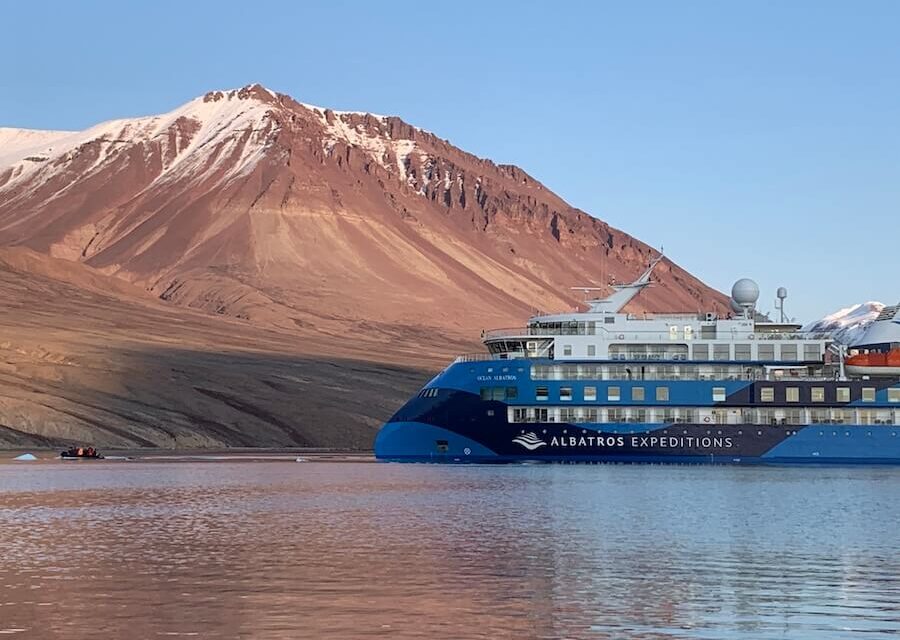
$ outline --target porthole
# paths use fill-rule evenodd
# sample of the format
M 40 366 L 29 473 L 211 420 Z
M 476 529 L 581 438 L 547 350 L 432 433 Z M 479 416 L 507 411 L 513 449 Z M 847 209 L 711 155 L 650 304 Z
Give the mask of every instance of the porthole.
M 757 431 L 757 435 L 760 436 L 762 435 L 762 431 Z
M 584 429 L 582 429 L 582 434 L 586 434 L 588 432 Z
M 541 433 L 546 434 L 547 432 L 547 430 L 545 429 L 541 431 L 543 432 Z
M 742 433 L 742 430 L 738 430 L 737 434 L 740 435 L 742 435 L 743 431 Z
M 846 431 L 845 434 L 845 436 L 849 437 L 851 435 L 850 431 Z
M 663 434 L 666 435 L 668 435 L 668 431 L 666 430 L 664 430 Z
M 709 431 L 708 429 L 706 432 L 707 435 L 710 435 L 711 433 L 710 429 Z
M 819 431 L 819 436 L 824 436 L 824 432 L 823 431 Z
M 495 414 L 494 410 L 492 409 L 488 409 L 486 412 L 487 416 L 494 416 Z
M 563 434 L 567 434 L 567 430 L 565 428 L 563 431 Z
M 717 433 L 717 435 L 722 435 L 722 431 L 720 430 L 718 430 Z
M 683 433 L 685 435 L 689 434 L 688 433 L 688 430 L 684 430 Z
M 872 432 L 870 431 L 868 431 L 867 434 L 867 436 L 871 437 L 872 436 Z
M 833 431 L 832 435 L 835 436 L 837 436 L 838 435 L 836 431 Z
M 487 373 L 493 373 L 493 367 L 488 367 L 487 369 Z

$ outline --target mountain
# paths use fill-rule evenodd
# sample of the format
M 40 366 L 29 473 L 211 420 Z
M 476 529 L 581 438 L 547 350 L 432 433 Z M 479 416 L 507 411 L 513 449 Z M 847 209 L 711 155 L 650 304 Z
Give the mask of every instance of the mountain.
M 827 333 L 832 334 L 835 340 L 844 344 L 852 345 L 859 339 L 885 306 L 883 303 L 870 301 L 865 303 L 856 304 L 839 310 L 817 321 L 810 323 L 803 327 L 803 331 L 818 333 Z
M 438 332 L 473 338 L 481 327 L 519 325 L 536 310 L 563 311 L 580 303 L 570 287 L 630 280 L 643 270 L 654 253 L 646 244 L 573 207 L 521 169 L 479 158 L 395 117 L 323 109 L 254 85 L 237 90 L 210 92 L 164 115 L 109 121 L 81 132 L 0 129 L 0 246 L 22 246 L 53 257 L 84 263 L 95 271 L 128 282 L 169 303 L 241 319 L 254 325 L 282 329 L 309 328 L 341 340 L 363 333 L 390 346 Z M 726 310 L 727 299 L 666 259 L 655 271 L 656 284 L 633 302 L 632 310 L 666 311 Z

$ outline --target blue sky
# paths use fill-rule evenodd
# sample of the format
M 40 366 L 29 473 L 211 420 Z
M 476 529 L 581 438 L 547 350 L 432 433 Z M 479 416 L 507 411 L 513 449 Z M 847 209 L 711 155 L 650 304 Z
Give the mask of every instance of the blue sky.
M 330 107 L 399 115 L 478 155 L 520 166 L 578 207 L 666 251 L 677 262 L 722 291 L 743 275 L 760 281 L 762 310 L 772 309 L 776 286 L 789 287 L 788 311 L 803 321 L 870 298 L 893 304 L 900 293 L 900 2 L 507 2 L 258 2 L 80 2 L 6 3 L 0 53 L 6 64 L 0 79 L 0 126 L 76 129 L 107 119 L 166 111 L 210 89 L 235 87 L 257 81 L 303 101 Z

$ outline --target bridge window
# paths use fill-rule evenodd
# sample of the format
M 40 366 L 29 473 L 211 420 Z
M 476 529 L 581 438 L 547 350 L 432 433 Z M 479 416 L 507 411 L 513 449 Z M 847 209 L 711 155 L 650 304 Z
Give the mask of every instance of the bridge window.
M 805 343 L 804 346 L 804 360 L 810 361 L 817 360 L 821 359 L 821 352 L 818 344 L 814 343 Z
M 571 356 L 572 354 L 572 345 L 564 345 L 563 348 L 563 355 L 566 356 Z
M 888 389 L 887 395 L 888 397 L 888 402 L 896 403 L 900 402 L 900 388 L 896 388 L 892 389 Z
M 797 344 L 782 344 L 781 347 L 781 359 L 784 361 L 798 361 Z
M 743 361 L 747 361 L 751 360 L 751 344 L 735 344 L 735 360 Z
M 722 402 L 726 401 L 727 397 L 726 390 L 724 387 L 713 387 L 712 392 L 713 402 Z
M 760 402 L 774 402 L 774 387 L 764 387 L 760 389 Z
M 764 361 L 775 361 L 775 344 L 758 344 L 758 359 Z
M 595 386 L 584 386 L 584 392 L 583 396 L 585 401 L 596 401 L 597 397 L 597 391 Z
M 572 387 L 560 387 L 560 401 L 572 401 Z
M 621 392 L 620 387 L 616 386 L 609 386 L 608 389 L 608 401 L 620 401 L 621 397 Z
M 825 387 L 813 387 L 811 390 L 811 402 L 825 402 Z
M 849 387 L 838 387 L 836 391 L 836 398 L 837 402 L 851 402 L 851 391 Z
M 596 345 L 588 345 L 587 348 L 587 356 L 592 357 L 596 356 Z
M 694 360 L 709 360 L 709 350 L 707 344 L 694 344 L 693 349 L 693 356 Z
M 631 397 L 632 401 L 644 401 L 645 397 L 645 389 L 642 387 L 633 387 L 631 391 Z
M 874 402 L 876 398 L 876 389 L 872 387 L 864 387 L 862 390 L 862 401 L 869 402 Z
M 786 402 L 799 402 L 799 397 L 800 395 L 798 387 L 787 387 L 786 390 Z
M 725 361 L 729 360 L 730 356 L 730 344 L 715 344 L 713 347 L 713 359 L 719 361 Z
M 506 398 L 504 398 L 510 400 L 513 399 L 517 399 L 518 393 L 517 387 L 507 387 L 505 392 Z
M 657 402 L 669 402 L 669 388 L 664 386 L 660 386 L 656 388 L 655 396 Z
M 544 386 L 538 386 L 536 389 L 536 400 L 540 401 L 544 401 L 548 400 L 549 394 L 548 387 Z

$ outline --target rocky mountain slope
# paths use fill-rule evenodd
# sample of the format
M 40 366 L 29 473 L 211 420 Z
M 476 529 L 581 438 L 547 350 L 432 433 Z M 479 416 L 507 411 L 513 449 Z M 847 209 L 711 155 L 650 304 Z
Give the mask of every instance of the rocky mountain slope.
M 436 329 L 463 336 L 485 327 L 521 324 L 534 310 L 561 311 L 579 304 L 569 287 L 629 280 L 646 266 L 652 250 L 634 238 L 570 206 L 521 169 L 477 158 L 398 118 L 317 108 L 256 85 L 235 91 L 209 93 L 165 115 L 106 122 L 82 132 L 0 130 L 0 246 L 23 246 L 59 258 L 84 263 L 101 272 L 132 283 L 171 303 L 243 319 L 262 326 L 364 332 L 388 345 Z M 667 260 L 655 273 L 658 283 L 635 302 L 636 310 L 724 309 L 725 298 Z

